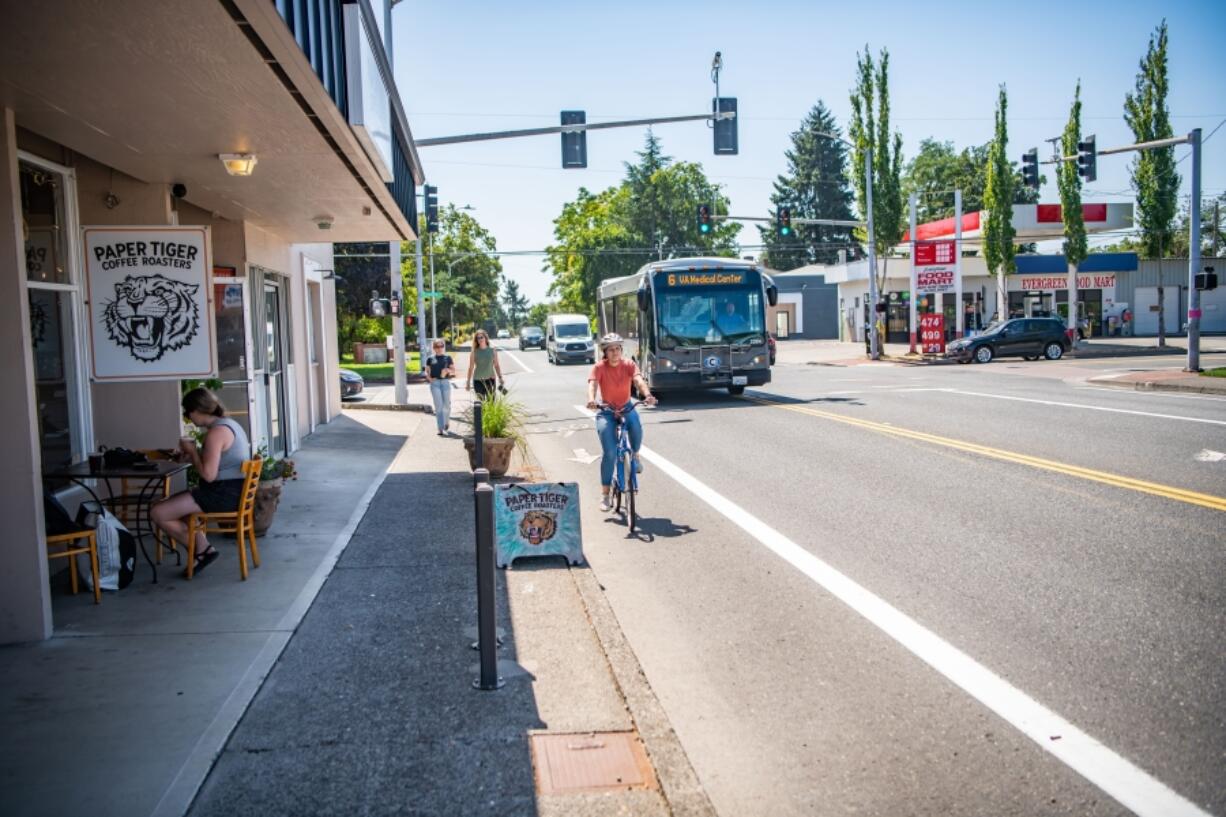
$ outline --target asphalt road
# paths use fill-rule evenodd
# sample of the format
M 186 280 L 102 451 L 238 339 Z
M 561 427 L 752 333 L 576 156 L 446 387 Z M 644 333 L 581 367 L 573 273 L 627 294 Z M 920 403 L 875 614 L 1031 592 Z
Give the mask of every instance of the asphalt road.
M 1084 380 L 1105 371 L 1179 365 L 1178 358 L 1046 362 L 934 367 L 780 364 L 770 385 L 738 399 L 721 392 L 665 397 L 659 409 L 646 412 L 641 535 L 630 536 L 619 519 L 598 511 L 598 441 L 581 409 L 588 366 L 550 367 L 542 353 L 511 350 L 502 363 L 516 397 L 531 407 L 532 448 L 549 477 L 583 485 L 585 552 L 714 805 L 724 815 L 899 814 L 1226 814 L 1226 455 L 1226 400 L 1092 388 Z

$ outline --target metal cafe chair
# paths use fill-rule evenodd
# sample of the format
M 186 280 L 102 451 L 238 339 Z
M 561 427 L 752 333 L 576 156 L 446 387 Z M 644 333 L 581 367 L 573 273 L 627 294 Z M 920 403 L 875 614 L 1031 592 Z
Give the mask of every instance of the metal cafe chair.
M 238 547 L 241 579 L 245 581 L 248 577 L 247 547 L 250 547 L 252 564 L 255 568 L 260 566 L 258 546 L 254 530 L 254 516 L 255 496 L 259 485 L 262 460 L 258 458 L 243 462 L 244 483 L 238 509 L 232 512 L 202 513 L 191 514 L 188 519 L 188 554 L 186 577 L 191 580 L 196 560 L 191 556 L 197 533 L 226 533 L 235 535 Z

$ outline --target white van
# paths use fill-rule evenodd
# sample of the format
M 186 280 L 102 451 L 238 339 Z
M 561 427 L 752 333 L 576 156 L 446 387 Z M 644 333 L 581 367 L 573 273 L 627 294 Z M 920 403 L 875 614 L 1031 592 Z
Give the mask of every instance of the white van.
M 545 332 L 545 346 L 548 362 L 556 364 L 578 360 L 594 364 L 596 357 L 595 342 L 591 332 L 590 321 L 586 316 L 577 314 L 548 315 Z

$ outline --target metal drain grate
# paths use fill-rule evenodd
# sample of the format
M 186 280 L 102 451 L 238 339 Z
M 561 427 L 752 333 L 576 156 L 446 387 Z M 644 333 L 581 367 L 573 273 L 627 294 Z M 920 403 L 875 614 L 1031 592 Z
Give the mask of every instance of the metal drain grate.
M 538 792 L 542 794 L 559 794 L 617 789 L 657 789 L 658 785 L 641 740 L 635 732 L 597 732 L 573 734 L 535 734 L 531 738 Z

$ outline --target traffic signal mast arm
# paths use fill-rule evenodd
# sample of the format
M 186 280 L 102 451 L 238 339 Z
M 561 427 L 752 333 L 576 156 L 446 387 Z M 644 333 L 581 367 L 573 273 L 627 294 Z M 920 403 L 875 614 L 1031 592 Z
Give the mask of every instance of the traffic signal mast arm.
M 415 139 L 414 144 L 418 147 L 425 147 L 484 141 L 605 129 L 706 120 L 710 121 L 735 119 L 736 111 L 725 112 L 669 117 L 655 117 L 643 119 L 596 123 L 585 123 L 518 130 L 468 134 L 453 136 L 422 139 Z
M 794 225 L 813 225 L 859 227 L 866 227 L 865 222 L 856 220 L 816 219 L 810 219 L 791 217 L 790 222 Z M 750 217 L 730 215 L 715 215 L 713 220 L 722 220 L 756 222 L 771 222 L 776 219 L 768 217 Z

